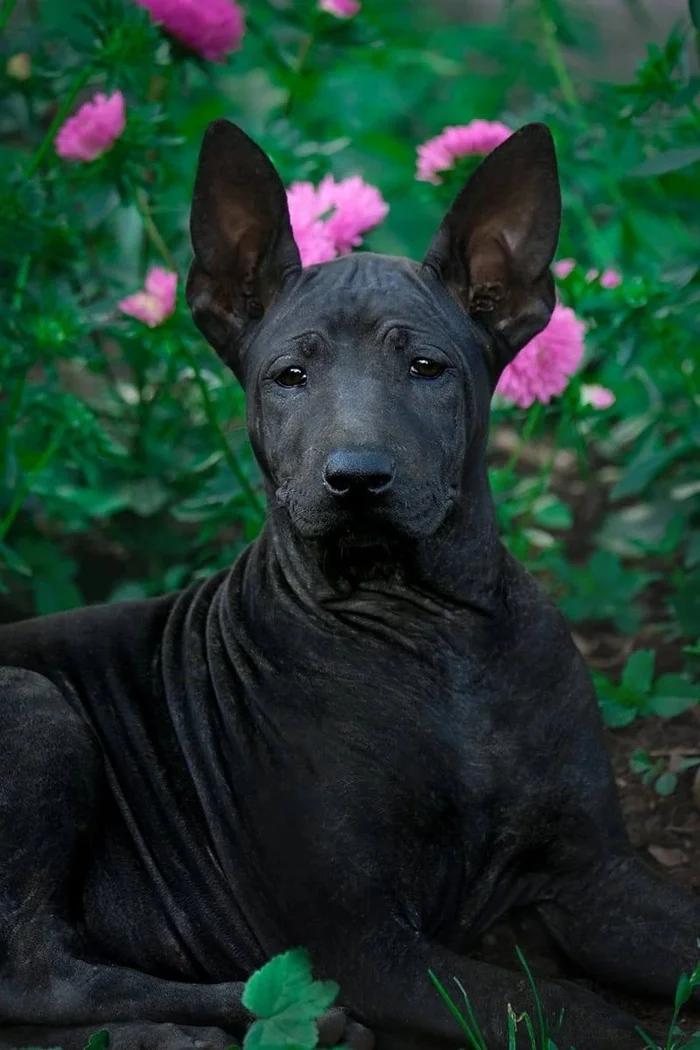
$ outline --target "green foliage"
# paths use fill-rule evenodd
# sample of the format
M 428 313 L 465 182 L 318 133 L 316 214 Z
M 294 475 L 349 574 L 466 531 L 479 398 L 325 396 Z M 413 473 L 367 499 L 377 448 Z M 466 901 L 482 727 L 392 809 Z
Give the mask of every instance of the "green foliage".
M 667 718 L 678 716 L 700 702 L 700 682 L 691 680 L 687 675 L 675 673 L 662 674 L 654 681 L 655 652 L 648 650 L 638 650 L 629 657 L 623 670 L 620 683 L 616 685 L 603 675 L 595 675 L 602 715 L 606 724 L 612 727 L 620 727 L 630 724 L 637 716 L 652 715 Z
M 310 957 L 303 949 L 295 949 L 275 957 L 248 979 L 244 991 L 242 1004 L 258 1018 L 247 1031 L 242 1050 L 313 1050 L 318 1041 L 318 1029 L 315 1022 L 335 1000 L 338 993 L 338 985 L 331 981 L 322 982 L 313 980 Z
M 674 763 L 674 768 L 670 770 L 668 760 L 662 757 L 653 757 L 643 750 L 636 750 L 630 757 L 630 770 L 639 776 L 645 785 L 653 785 L 654 792 L 663 797 L 673 794 L 678 784 L 679 775 L 700 766 L 700 758 L 682 758 Z
M 318 10 L 316 0 L 248 6 L 244 47 L 221 66 L 204 62 L 173 43 L 132 0 L 54 1 L 3 4 L 0 67 L 0 278 L 8 296 L 0 316 L 0 587 L 13 614 L 54 611 L 89 601 L 155 595 L 228 565 L 263 524 L 265 508 L 260 479 L 245 433 L 242 392 L 195 331 L 181 298 L 174 314 L 153 330 L 117 310 L 120 298 L 140 288 L 149 265 L 165 265 L 185 278 L 190 256 L 186 219 L 197 152 L 206 123 L 223 115 L 240 122 L 270 153 L 286 182 L 357 173 L 378 186 L 391 206 L 389 219 L 366 239 L 365 248 L 419 257 L 473 159 L 463 161 L 437 187 L 415 181 L 416 146 L 449 124 L 495 118 L 514 126 L 545 119 L 557 141 L 565 205 L 560 255 L 576 258 L 577 266 L 559 284 L 560 298 L 588 324 L 586 358 L 563 397 L 525 411 L 496 402 L 493 433 L 509 428 L 521 438 L 506 464 L 494 458 L 492 478 L 504 541 L 543 580 L 574 624 L 634 634 L 651 620 L 658 637 L 680 643 L 676 680 L 645 691 L 604 680 L 603 707 L 618 724 L 633 712 L 670 713 L 686 702 L 699 662 L 681 643 L 700 636 L 700 486 L 696 472 L 700 436 L 699 273 L 696 248 L 700 229 L 699 81 L 690 59 L 697 42 L 698 6 L 691 0 L 688 23 L 653 44 L 629 83 L 598 82 L 569 74 L 569 61 L 597 53 L 597 29 L 561 0 L 506 5 L 492 23 L 446 22 L 433 5 L 366 0 L 358 17 L 342 21 Z M 118 90 L 127 98 L 127 129 L 111 150 L 90 164 L 69 163 L 56 156 L 53 139 L 64 118 L 96 91 Z M 572 453 L 584 482 L 603 472 L 608 499 L 572 555 L 568 538 L 582 529 L 568 491 L 558 485 L 557 456 Z M 581 385 L 599 382 L 616 393 L 616 403 L 604 413 L 582 403 Z M 624 280 L 617 288 L 603 288 L 588 270 L 618 269 Z
M 531 991 L 534 1004 L 534 1018 L 526 1011 L 517 1015 L 511 1005 L 507 1003 L 508 1050 L 527 1047 L 527 1050 L 577 1050 L 576 1046 L 565 1046 L 557 1042 L 557 1036 L 564 1018 L 563 1014 L 558 1018 L 552 1031 L 547 1022 L 542 1000 L 536 981 L 522 951 L 516 946 L 518 962 L 524 971 Z M 640 1050 L 645 1047 L 649 1050 L 700 1050 L 700 1032 L 685 1035 L 679 1023 L 682 1010 L 690 1001 L 695 989 L 700 987 L 700 961 L 691 974 L 681 974 L 677 986 L 673 1012 L 666 1040 L 662 1048 L 641 1029 L 637 1029 L 640 1039 Z M 490 1050 L 476 1017 L 467 992 L 458 979 L 453 979 L 464 1001 L 463 1008 L 457 1004 L 437 976 L 430 970 L 429 975 L 439 995 L 463 1031 L 468 1050 Z M 518 1034 L 522 1029 L 523 1037 Z
M 700 987 L 700 962 L 698 962 L 691 974 L 681 974 L 677 986 L 674 1004 L 674 1009 L 667 1036 L 663 1048 L 659 1048 L 655 1042 L 645 1033 L 640 1029 L 640 1033 L 643 1037 L 645 1046 L 650 1050 L 700 1050 L 700 1030 L 686 1036 L 679 1024 L 679 1018 L 683 1007 L 689 1003 L 695 990 Z
M 110 1041 L 108 1032 L 105 1030 L 100 1030 L 90 1036 L 86 1045 L 85 1050 L 106 1050 L 109 1046 Z

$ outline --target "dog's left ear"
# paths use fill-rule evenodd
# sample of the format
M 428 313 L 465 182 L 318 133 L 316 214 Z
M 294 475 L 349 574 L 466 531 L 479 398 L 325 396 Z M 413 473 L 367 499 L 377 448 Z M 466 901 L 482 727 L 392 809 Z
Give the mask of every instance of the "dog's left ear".
M 287 280 L 301 269 L 299 253 L 292 233 L 284 186 L 270 159 L 240 128 L 224 119 L 211 123 L 204 134 L 195 182 L 190 227 L 194 256 L 187 282 L 187 300 L 198 328 L 227 363 L 240 375 L 238 348 L 249 327 L 260 319 Z
M 527 124 L 488 155 L 461 190 L 430 245 L 422 265 L 439 278 L 467 312 L 486 327 L 493 337 L 492 371 L 494 382 L 502 370 L 524 345 L 548 324 L 555 302 L 553 279 L 549 267 L 556 249 L 561 217 L 561 202 L 555 151 L 551 135 L 545 124 Z

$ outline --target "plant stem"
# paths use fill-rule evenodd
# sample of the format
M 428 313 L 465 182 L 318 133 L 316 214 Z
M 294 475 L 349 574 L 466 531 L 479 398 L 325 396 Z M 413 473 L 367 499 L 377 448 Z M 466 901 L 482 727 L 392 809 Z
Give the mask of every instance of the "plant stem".
M 0 34 L 4 31 L 12 15 L 17 4 L 17 0 L 3 0 L 2 5 L 0 8 Z
M 318 24 L 318 10 L 315 10 L 312 16 L 308 33 L 304 38 L 300 46 L 296 64 L 289 87 L 288 96 L 283 109 L 283 117 L 289 117 L 295 100 L 295 96 L 300 83 L 310 54 L 316 39 Z
M 56 133 L 60 127 L 79 93 L 93 75 L 93 66 L 88 64 L 78 75 L 51 123 L 44 138 L 26 169 L 25 177 L 30 178 L 37 172 L 51 146 Z
M 11 306 L 13 312 L 17 313 L 21 306 L 28 278 L 29 271 L 31 263 L 31 255 L 28 253 L 23 256 L 18 269 Z
M 28 472 L 23 483 L 19 486 L 6 515 L 0 522 L 0 542 L 4 539 L 19 512 L 30 489 L 33 478 L 43 470 L 57 451 L 64 434 L 64 428 L 60 428 L 40 457 L 33 469 Z
M 228 442 L 218 422 L 215 409 L 206 382 L 196 359 L 188 347 L 183 347 L 183 351 L 194 374 L 195 381 L 200 392 L 207 421 L 218 437 L 220 446 L 224 456 L 241 489 L 260 520 L 263 521 L 265 517 L 265 508 Z
M 149 199 L 144 189 L 140 188 L 135 191 L 135 203 L 144 224 L 144 229 L 154 245 L 172 271 L 179 273 L 178 264 L 159 231 L 152 214 Z
M 558 82 L 564 98 L 571 110 L 580 113 L 581 108 L 577 93 L 565 63 L 556 35 L 556 25 L 546 12 L 544 5 L 541 0 L 539 8 L 545 48 L 549 60 Z
M 542 403 L 536 402 L 529 412 L 524 424 L 521 434 L 520 440 L 511 455 L 505 466 L 505 471 L 511 472 L 519 461 L 524 451 L 526 445 L 533 433 L 538 422 L 542 415 Z

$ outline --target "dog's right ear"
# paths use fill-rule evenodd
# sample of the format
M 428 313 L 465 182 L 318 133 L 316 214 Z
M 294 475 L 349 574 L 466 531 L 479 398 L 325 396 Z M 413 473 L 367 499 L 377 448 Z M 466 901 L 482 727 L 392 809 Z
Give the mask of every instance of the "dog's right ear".
M 195 182 L 190 227 L 194 256 L 187 282 L 186 297 L 196 325 L 224 360 L 239 373 L 237 350 L 250 327 L 261 319 L 287 280 L 301 269 L 300 257 L 291 229 L 285 189 L 275 168 L 264 152 L 235 125 L 225 120 L 217 120 L 210 124 L 204 135 Z

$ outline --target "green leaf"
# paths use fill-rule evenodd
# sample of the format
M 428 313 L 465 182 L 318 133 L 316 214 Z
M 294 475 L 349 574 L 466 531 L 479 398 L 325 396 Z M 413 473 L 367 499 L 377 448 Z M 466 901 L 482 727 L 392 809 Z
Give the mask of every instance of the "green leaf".
M 650 769 L 654 765 L 653 760 L 649 754 L 642 750 L 635 750 L 630 757 L 629 762 L 630 770 L 634 773 L 641 774 Z
M 651 687 L 653 678 L 655 659 L 655 652 L 651 650 L 637 650 L 628 659 L 622 674 L 621 681 L 622 686 L 631 691 L 642 694 L 647 694 Z
M 689 976 L 683 972 L 678 979 L 674 1002 L 675 1009 L 679 1010 L 684 1004 L 688 1002 L 692 994 L 692 988 Z
M 163 508 L 170 498 L 169 490 L 154 478 L 145 478 L 137 481 L 125 483 L 121 488 L 120 494 L 133 511 L 140 516 L 148 517 L 156 513 Z
M 695 29 L 700 31 L 700 0 L 689 0 L 689 13 L 691 21 Z
M 656 683 L 651 703 L 651 711 L 661 717 L 669 718 L 675 717 L 700 703 L 700 686 L 690 681 L 682 675 L 671 673 L 662 675 Z
M 571 527 L 573 523 L 571 508 L 556 496 L 548 494 L 537 501 L 534 508 L 534 517 L 538 524 L 544 528 L 567 529 Z
M 248 1029 L 243 1044 L 243 1050 L 290 1050 L 294 1046 L 299 1046 L 307 1050 L 313 1050 L 318 1040 L 318 1029 L 312 1019 L 288 1021 L 284 1019 L 284 1014 L 280 1016 L 257 1021 Z
M 677 786 L 678 778 L 675 773 L 665 772 L 658 777 L 654 786 L 654 790 L 659 796 L 666 797 L 670 796 L 675 790 Z
M 313 980 L 310 957 L 304 949 L 293 949 L 272 959 L 248 980 L 243 995 L 243 1005 L 261 1019 L 273 1018 L 292 1026 L 298 1022 L 312 1020 L 320 1015 L 336 998 L 339 989 L 335 982 L 322 982 Z
M 100 1030 L 90 1036 L 86 1045 L 85 1050 L 107 1050 L 110 1042 L 109 1033 L 105 1030 Z
M 302 949 L 294 949 L 273 958 L 250 977 L 246 984 L 242 999 L 243 1005 L 260 1018 L 269 1018 L 280 1012 L 293 1003 L 309 989 L 313 982 L 311 963 L 308 953 Z
M 601 700 L 600 705 L 601 714 L 604 724 L 610 728 L 622 728 L 631 724 L 637 716 L 638 712 L 636 708 L 628 707 L 609 700 Z
M 649 158 L 636 167 L 630 170 L 628 174 L 632 177 L 643 177 L 656 176 L 679 170 L 694 164 L 700 162 L 700 147 L 683 147 L 673 149 Z
M 674 457 L 675 451 L 666 449 L 655 452 L 648 452 L 648 445 L 644 445 L 640 452 L 629 464 L 619 479 L 613 487 L 610 494 L 611 500 L 616 501 L 642 492 L 670 461 Z
M 58 577 L 54 578 L 36 576 L 32 583 L 35 610 L 38 615 L 47 615 L 77 608 L 84 604 L 83 597 L 79 589 L 72 580 Z

